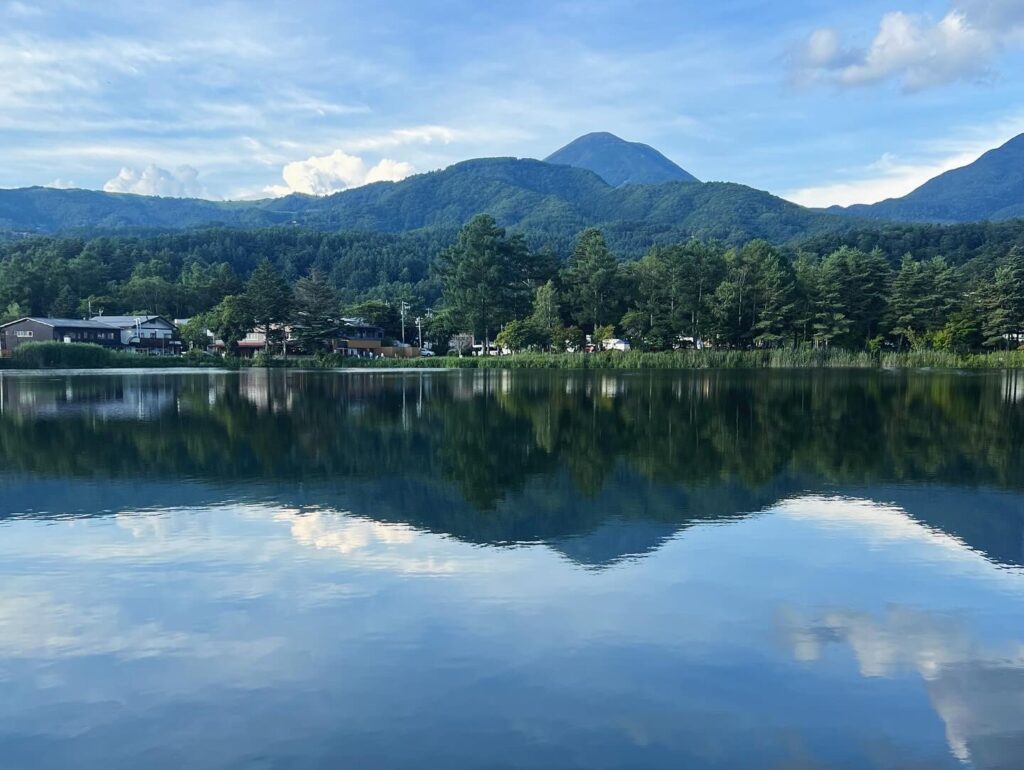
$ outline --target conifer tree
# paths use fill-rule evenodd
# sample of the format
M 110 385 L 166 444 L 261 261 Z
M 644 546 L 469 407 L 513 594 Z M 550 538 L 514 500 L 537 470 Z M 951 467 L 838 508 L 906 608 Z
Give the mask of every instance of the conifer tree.
M 619 279 L 619 267 L 616 259 L 609 250 L 603 234 L 599 229 L 591 228 L 581 234 L 566 269 L 565 282 L 573 317 L 576 322 L 593 328 L 617 319 Z
M 267 259 L 263 259 L 258 265 L 247 282 L 244 294 L 247 308 L 253 319 L 257 329 L 262 330 L 266 337 L 268 352 L 272 343 L 283 342 L 285 334 L 283 326 L 290 318 L 292 302 L 292 293 L 288 284 Z
M 1003 262 L 996 269 L 991 282 L 984 286 L 980 293 L 979 302 L 982 319 L 983 344 L 988 347 L 1016 347 L 1021 343 L 1024 330 L 1024 251 L 1015 247 Z

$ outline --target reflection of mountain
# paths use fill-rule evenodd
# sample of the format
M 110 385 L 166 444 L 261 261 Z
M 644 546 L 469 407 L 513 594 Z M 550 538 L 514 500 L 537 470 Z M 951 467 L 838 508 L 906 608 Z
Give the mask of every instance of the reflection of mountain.
M 0 462 L 7 473 L 0 517 L 76 515 L 262 500 L 295 508 L 324 507 L 384 522 L 402 523 L 484 545 L 542 541 L 582 564 L 605 565 L 652 550 L 693 522 L 736 518 L 809 491 L 893 502 L 925 526 L 947 533 L 1001 564 L 1024 565 L 1024 506 L 1015 491 L 1024 487 L 1024 410 L 1005 376 L 855 372 L 516 373 L 475 371 L 440 374 L 255 372 L 239 373 L 0 377 Z
M 11 477 L 3 478 L 4 496 L 0 504 L 0 518 L 56 518 L 129 513 L 136 511 L 258 503 L 290 509 L 342 512 L 382 523 L 406 525 L 476 544 L 500 546 L 542 542 L 578 564 L 600 567 L 649 553 L 694 524 L 732 521 L 764 511 L 781 501 L 808 494 L 826 494 L 892 504 L 888 531 L 898 526 L 904 535 L 925 538 L 932 532 L 944 534 L 958 548 L 972 549 L 994 563 L 1024 567 L 1024 498 L 989 489 L 964 490 L 948 486 L 817 488 L 810 482 L 784 477 L 756 489 L 729 483 L 688 488 L 674 485 L 651 483 L 627 469 L 619 469 L 596 496 L 581 498 L 568 475 L 533 479 L 485 513 L 478 511 L 449 483 L 424 479 L 380 479 L 294 484 L 262 482 L 214 485 L 205 482 L 173 483 L 141 481 L 119 482 Z M 851 522 L 862 530 L 878 524 L 865 520 Z

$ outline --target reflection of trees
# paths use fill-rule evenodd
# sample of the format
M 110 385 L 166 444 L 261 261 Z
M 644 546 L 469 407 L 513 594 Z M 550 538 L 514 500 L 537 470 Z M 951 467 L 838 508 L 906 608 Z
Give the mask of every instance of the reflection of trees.
M 406 479 L 441 480 L 452 483 L 471 507 L 497 517 L 533 516 L 497 503 L 532 486 L 530 479 L 568 477 L 585 500 L 609 489 L 621 467 L 656 483 L 703 491 L 728 485 L 763 489 L 782 476 L 835 485 L 938 481 L 948 485 L 1024 488 L 1024 408 L 1001 373 L 978 375 L 816 371 L 653 373 L 634 374 L 468 371 L 445 375 L 378 373 L 344 374 L 254 370 L 235 374 L 102 376 L 55 379 L 0 378 L 0 461 L 5 469 L 49 476 L 183 478 L 242 482 L 256 480 L 285 482 Z M 110 408 L 130 398 L 132 409 Z M 534 500 L 534 513 L 546 507 Z

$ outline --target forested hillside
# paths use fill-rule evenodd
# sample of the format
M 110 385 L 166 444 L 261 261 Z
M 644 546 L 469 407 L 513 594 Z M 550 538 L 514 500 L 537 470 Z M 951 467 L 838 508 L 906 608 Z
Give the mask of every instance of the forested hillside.
M 84 191 L 36 188 L 0 191 L 0 229 L 22 234 L 49 233 L 78 229 L 99 233 L 135 228 L 185 229 L 203 225 L 254 227 L 284 224 L 328 231 L 354 230 L 396 234 L 426 228 L 458 228 L 479 212 L 490 212 L 500 224 L 530 233 L 534 241 L 541 240 L 566 253 L 576 233 L 591 225 L 608 230 L 614 243 L 635 257 L 654 244 L 694 237 L 719 239 L 733 244 L 760 237 L 781 241 L 800 235 L 853 226 L 848 218 L 815 212 L 754 189 L 737 184 L 672 182 L 614 188 L 589 170 L 525 159 L 497 158 L 466 161 L 440 171 L 414 176 L 402 181 L 377 183 L 323 197 L 296 195 L 263 201 L 222 203 Z

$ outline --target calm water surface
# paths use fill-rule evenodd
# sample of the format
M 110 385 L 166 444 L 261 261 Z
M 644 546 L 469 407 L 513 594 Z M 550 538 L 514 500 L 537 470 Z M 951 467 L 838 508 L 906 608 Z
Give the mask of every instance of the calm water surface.
M 250 372 L 1 375 L 0 385 L 0 767 L 7 769 L 266 768 L 1024 768 L 1024 373 L 759 372 L 755 373 Z

